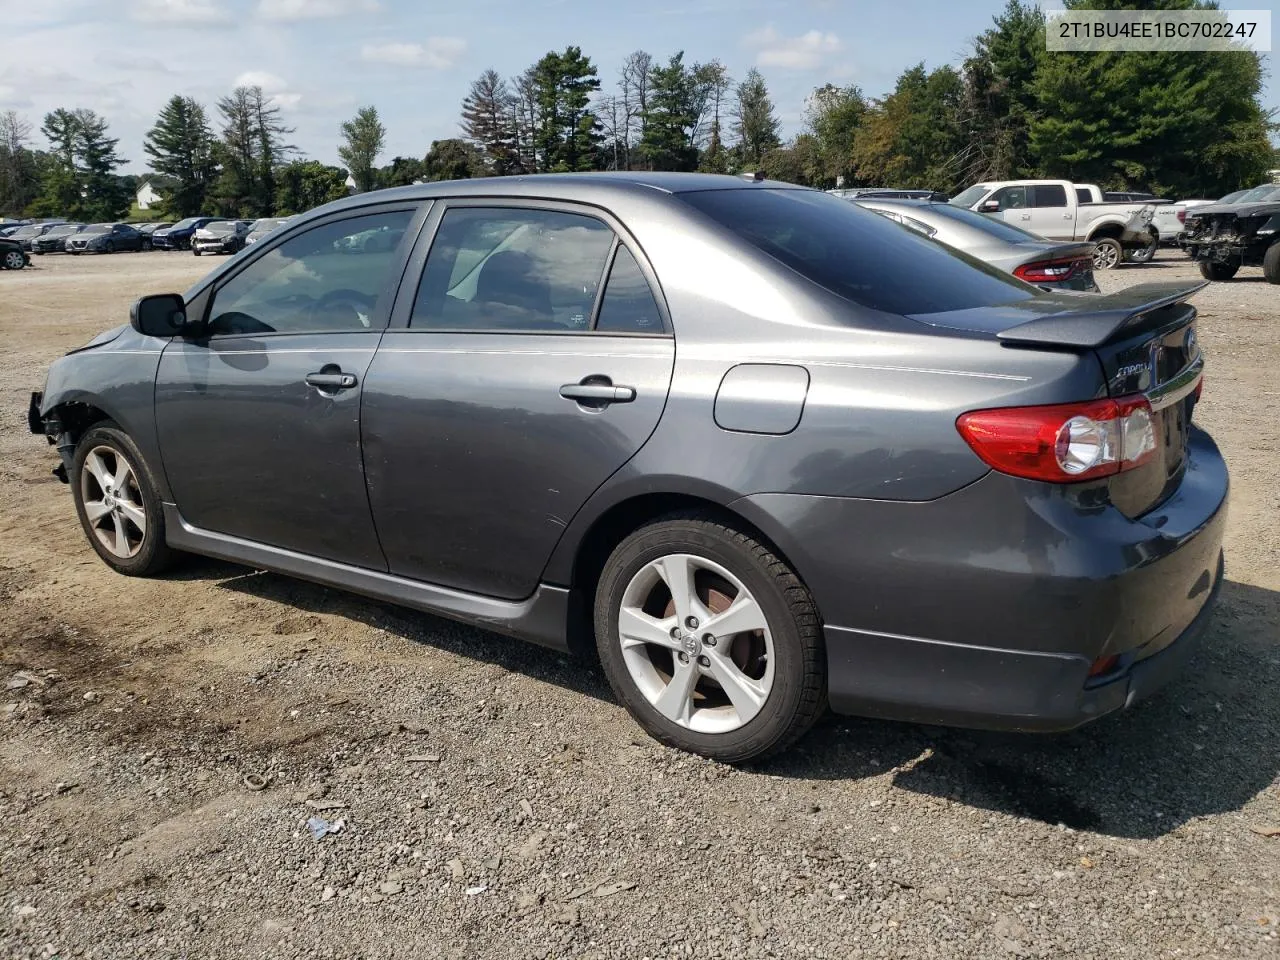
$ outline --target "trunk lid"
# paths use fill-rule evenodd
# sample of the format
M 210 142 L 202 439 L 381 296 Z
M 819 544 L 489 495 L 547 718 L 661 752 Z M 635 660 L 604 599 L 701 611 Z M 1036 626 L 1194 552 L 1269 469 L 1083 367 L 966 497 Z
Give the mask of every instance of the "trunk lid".
M 1204 364 L 1195 329 L 1196 309 L 1185 301 L 1207 283 L 1144 283 L 1110 295 L 1051 294 L 984 312 L 969 310 L 948 314 L 922 315 L 914 318 L 940 326 L 995 332 L 999 340 L 1023 348 L 1092 352 L 1100 363 L 1107 396 L 1117 397 L 1143 394 L 1150 405 L 1157 448 L 1155 456 L 1142 465 L 1109 477 L 1111 503 L 1128 516 L 1137 518 L 1159 505 L 1175 491 L 1185 472 L 1189 429 Z

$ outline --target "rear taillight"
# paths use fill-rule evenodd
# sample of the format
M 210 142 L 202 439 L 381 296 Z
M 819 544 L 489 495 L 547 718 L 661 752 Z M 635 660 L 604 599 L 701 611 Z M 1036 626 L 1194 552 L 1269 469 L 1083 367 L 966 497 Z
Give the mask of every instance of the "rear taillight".
M 1183 210 L 1179 210 L 1176 212 L 1176 216 L 1179 223 L 1185 224 L 1187 214 L 1186 213 L 1185 209 Z
M 1056 483 L 1070 483 L 1111 475 L 1142 465 L 1154 455 L 1157 446 L 1151 408 L 1143 395 L 1070 404 L 991 409 L 965 413 L 957 419 L 957 429 L 978 456 L 992 468 L 1010 475 Z
M 1086 258 L 1075 258 L 1033 262 L 1021 265 L 1014 270 L 1012 274 L 1025 281 L 1031 283 L 1058 282 L 1065 281 L 1079 272 L 1091 266 L 1091 261 Z

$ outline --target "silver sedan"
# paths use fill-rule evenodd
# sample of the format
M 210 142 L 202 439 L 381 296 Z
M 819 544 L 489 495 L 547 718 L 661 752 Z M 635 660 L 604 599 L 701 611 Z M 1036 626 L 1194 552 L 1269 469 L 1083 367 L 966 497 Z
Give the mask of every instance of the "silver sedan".
M 1099 290 L 1093 277 L 1092 243 L 1050 241 L 1012 225 L 957 206 L 933 201 L 861 198 L 854 202 L 960 251 L 1012 274 L 1027 282 L 1043 287 L 1095 292 Z

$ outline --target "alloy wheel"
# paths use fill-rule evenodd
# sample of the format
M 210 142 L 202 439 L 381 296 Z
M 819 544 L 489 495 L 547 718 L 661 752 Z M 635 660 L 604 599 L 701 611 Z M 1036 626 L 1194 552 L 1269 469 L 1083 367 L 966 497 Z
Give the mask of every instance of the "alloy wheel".
M 12 250 L 6 252 L 3 263 L 6 269 L 15 270 L 22 269 L 25 265 L 25 261 L 21 252 Z
M 1094 270 L 1106 270 L 1115 267 L 1119 261 L 1120 255 L 1116 246 L 1109 243 L 1100 243 L 1095 246 L 1093 254 Z
M 114 556 L 125 559 L 136 556 L 143 545 L 147 531 L 146 513 L 138 480 L 132 468 L 123 456 L 110 446 L 100 445 L 93 448 L 83 462 L 80 477 L 80 492 L 88 524 L 104 548 Z
M 774 642 L 762 608 L 740 579 L 712 560 L 684 553 L 670 554 L 649 562 L 633 576 L 623 594 L 618 617 L 618 639 L 629 675 L 638 690 L 659 713 L 672 722 L 698 733 L 729 733 L 747 724 L 762 710 L 774 682 Z

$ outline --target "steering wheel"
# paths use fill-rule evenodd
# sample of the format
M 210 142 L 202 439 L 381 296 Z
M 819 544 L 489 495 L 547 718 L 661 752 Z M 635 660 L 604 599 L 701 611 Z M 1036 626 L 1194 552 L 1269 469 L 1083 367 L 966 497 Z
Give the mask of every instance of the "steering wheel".
M 357 325 L 366 328 L 371 327 L 371 317 L 377 298 L 347 287 L 328 292 L 317 300 L 311 307 L 311 322 L 320 328 L 351 329 Z

